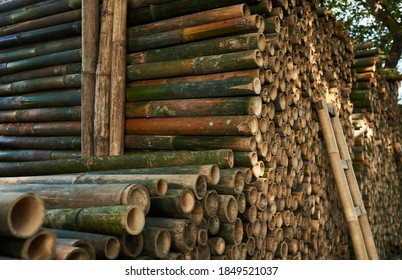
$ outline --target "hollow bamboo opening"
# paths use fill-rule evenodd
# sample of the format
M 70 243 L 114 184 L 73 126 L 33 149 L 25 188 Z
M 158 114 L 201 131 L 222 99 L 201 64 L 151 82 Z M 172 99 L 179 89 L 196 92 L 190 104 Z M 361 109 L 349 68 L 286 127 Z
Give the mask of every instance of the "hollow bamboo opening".
M 136 235 L 142 232 L 143 229 L 145 224 L 145 215 L 142 209 L 138 207 L 133 206 L 127 213 L 126 216 L 126 220 L 127 230 L 129 234 Z

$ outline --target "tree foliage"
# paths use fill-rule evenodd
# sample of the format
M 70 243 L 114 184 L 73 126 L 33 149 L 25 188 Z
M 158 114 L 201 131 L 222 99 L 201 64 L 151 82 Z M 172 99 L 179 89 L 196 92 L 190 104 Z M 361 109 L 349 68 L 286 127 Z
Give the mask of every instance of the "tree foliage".
M 350 32 L 353 38 L 360 42 L 373 41 L 383 52 L 389 56 L 386 62 L 386 67 L 395 68 L 402 57 L 402 1 L 398 0 L 322 0 L 322 4 L 332 10 L 336 15 L 338 19 L 343 21 Z

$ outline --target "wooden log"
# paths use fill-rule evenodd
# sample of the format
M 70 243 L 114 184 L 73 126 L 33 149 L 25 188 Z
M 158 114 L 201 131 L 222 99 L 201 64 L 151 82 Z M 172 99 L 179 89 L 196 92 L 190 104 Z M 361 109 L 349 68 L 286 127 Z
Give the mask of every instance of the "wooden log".
M 171 237 L 171 248 L 178 251 L 183 252 L 188 252 L 195 248 L 196 240 L 196 226 L 190 221 L 192 220 L 184 219 L 158 218 L 156 217 L 146 217 L 146 227 L 154 227 L 168 229 L 170 233 Z
M 88 254 L 84 249 L 65 244 L 57 243 L 56 242 L 55 251 L 55 255 L 54 260 L 86 260 L 90 259 Z
M 149 118 L 172 117 L 206 116 L 217 115 L 225 116 L 226 115 L 261 115 L 262 101 L 260 97 L 235 97 L 231 98 L 196 99 L 186 99 L 162 101 L 132 102 L 126 104 L 126 118 Z
M 158 100 L 180 99 L 191 98 L 200 98 L 233 96 L 252 95 L 258 95 L 261 90 L 261 81 L 257 78 L 230 78 L 232 79 L 207 81 L 199 82 L 189 82 L 173 84 L 147 85 L 143 86 L 139 85 L 129 86 L 126 91 L 126 101 L 129 102 L 139 101 Z
M 63 244 L 79 248 L 83 250 L 87 253 L 89 261 L 90 260 L 95 260 L 96 256 L 96 254 L 95 247 L 90 243 L 84 240 L 80 239 L 59 238 L 57 238 L 56 242 L 58 243 L 56 244 Z
M 203 56 L 195 58 L 159 62 L 143 64 L 131 65 L 127 66 L 127 79 L 130 81 L 135 81 L 139 80 L 181 76 L 199 75 L 235 71 L 259 68 L 263 67 L 263 61 L 261 52 L 258 50 L 251 50 L 232 53 L 228 53 L 219 55 Z
M 229 168 L 233 167 L 233 152 L 230 150 L 211 150 L 213 151 L 191 152 L 192 151 L 180 152 L 177 151 L 173 153 L 165 152 L 141 153 L 133 153 L 122 156 L 115 156 L 103 158 L 93 158 L 92 163 L 89 169 L 94 171 L 129 168 L 134 168 L 149 167 L 153 166 L 157 167 L 176 166 L 198 164 L 216 164 L 222 168 Z M 38 162 L 12 163 L 0 164 L 0 176 L 18 176 L 22 174 L 26 175 L 49 175 L 80 172 L 88 171 L 88 158 L 82 159 L 42 161 L 39 165 Z
M 58 229 L 52 229 L 52 232 L 59 238 L 70 238 L 83 240 L 91 244 L 95 249 L 97 259 L 107 259 L 111 260 L 117 258 L 119 254 L 120 250 L 120 245 L 119 241 L 115 236 L 111 236 L 102 234 L 89 233 L 85 232 L 74 231 Z
M 44 205 L 42 200 L 39 196 L 29 193 L 19 193 L 11 191 L 2 193 L 0 200 L 0 225 L 1 223 L 0 232 L 1 235 L 17 238 L 27 238 L 35 234 L 41 227 L 44 217 Z
M 161 33 L 184 28 L 202 25 L 204 24 L 226 20 L 231 19 L 238 18 L 250 15 L 249 7 L 245 4 L 237 4 L 239 5 L 234 5 L 205 11 L 191 14 L 184 15 L 179 17 L 172 18 L 154 22 L 148 24 L 138 25 L 131 27 L 127 30 L 127 34 L 129 38 Z
M 0 184 L 0 192 L 6 195 L 9 191 L 20 193 L 30 192 L 39 195 L 42 199 L 46 209 L 69 208 L 91 207 L 121 205 L 134 205 L 140 208 L 146 213 L 149 211 L 150 199 L 149 194 L 144 186 L 135 184 L 106 184 L 102 185 L 98 184 L 76 184 L 72 185 L 66 184 L 27 184 L 23 185 L 19 184 L 10 185 Z
M 54 228 L 80 231 L 98 233 L 122 235 L 127 234 L 138 234 L 144 229 L 145 217 L 144 213 L 140 208 L 130 205 L 119 205 L 117 206 L 89 207 L 85 208 L 75 208 L 55 209 L 47 210 L 45 218 L 44 225 Z M 60 219 L 60 217 L 65 217 L 65 219 Z
M 155 49 L 150 49 L 133 53 L 127 55 L 127 64 L 137 64 L 152 63 L 173 60 L 188 59 L 203 56 L 207 56 L 257 49 L 261 51 L 264 51 L 266 44 L 264 35 L 260 33 L 247 33 L 249 34 L 244 34 L 221 37 L 176 45 Z
M 167 257 L 171 246 L 171 236 L 168 230 L 152 227 L 145 227 L 143 232 L 144 240 L 144 245 L 143 254 L 147 256 L 161 259 Z
M 12 237 L 0 236 L 0 241 L 2 245 L 0 248 L 0 254 L 11 257 L 20 259 L 29 260 L 52 260 L 55 253 L 56 240 L 56 236 L 48 229 L 42 229 L 31 236 L 27 238 L 16 238 Z
M 163 118 L 141 119 L 128 119 L 126 122 L 126 134 L 133 135 L 186 135 L 190 136 L 211 135 L 229 135 L 233 136 L 248 135 L 256 135 L 258 128 L 258 122 L 256 117 L 250 116 L 212 116 L 210 117 L 191 117 Z

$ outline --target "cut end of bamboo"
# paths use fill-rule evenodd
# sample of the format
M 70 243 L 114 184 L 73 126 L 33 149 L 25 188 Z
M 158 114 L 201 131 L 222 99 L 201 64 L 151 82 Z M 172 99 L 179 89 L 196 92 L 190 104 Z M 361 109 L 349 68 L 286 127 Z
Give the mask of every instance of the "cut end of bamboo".
M 84 249 L 77 247 L 75 247 L 70 245 L 62 244 L 58 244 L 56 245 L 55 254 L 55 259 L 58 260 L 88 260 L 89 258 L 89 254 Z
M 149 211 L 150 207 L 150 195 L 146 187 L 142 185 L 134 184 L 133 184 L 124 190 L 123 196 L 122 200 L 126 202 L 127 202 L 128 205 L 134 205 L 142 209 L 146 215 Z
M 220 169 L 218 165 L 214 164 L 212 165 L 211 166 L 210 170 L 209 174 L 210 173 L 209 177 L 210 179 L 208 183 L 214 185 L 218 184 L 220 179 Z
M 41 231 L 29 238 L 25 244 L 25 248 L 23 250 L 23 259 L 36 260 L 48 260 L 53 259 L 55 252 L 56 241 L 56 237 L 54 233 L 49 230 L 41 230 Z
M 120 250 L 120 244 L 117 238 L 115 237 L 110 236 L 105 244 L 104 253 L 105 257 L 110 260 L 116 259 L 119 254 Z
M 11 196 L 15 199 L 9 211 L 8 218 L 9 230 L 11 235 L 20 238 L 26 238 L 36 233 L 39 229 L 42 224 L 44 217 L 44 205 L 42 201 L 38 196 L 31 194 L 23 194 L 19 193 Z
M 170 250 L 171 242 L 171 237 L 169 231 L 165 230 L 161 230 L 156 239 L 156 242 L 155 246 L 157 249 L 158 257 L 161 258 L 165 258 L 168 254 Z
M 187 214 L 191 213 L 191 211 L 193 211 L 195 203 L 195 198 L 193 193 L 189 190 L 184 190 L 181 192 L 180 199 L 180 206 L 182 213 Z
M 134 206 L 128 211 L 126 218 L 127 216 L 127 230 L 129 234 L 136 235 L 142 232 L 143 229 L 145 224 L 145 215 L 142 209 L 138 207 Z

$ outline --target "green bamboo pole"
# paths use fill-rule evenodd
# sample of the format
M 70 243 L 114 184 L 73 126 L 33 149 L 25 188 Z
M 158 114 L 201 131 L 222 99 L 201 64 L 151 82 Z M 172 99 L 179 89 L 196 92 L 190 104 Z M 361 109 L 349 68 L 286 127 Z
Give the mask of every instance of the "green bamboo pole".
M 85 251 L 88 255 L 88 259 L 93 260 L 97 259 L 96 258 L 96 252 L 94 246 L 88 242 L 80 239 L 79 239 L 58 238 L 57 239 L 57 244 L 63 244 L 79 248 Z
M 212 9 L 227 6 L 246 2 L 250 2 L 254 3 L 258 1 L 225 0 L 206 0 L 202 2 L 195 0 L 177 0 L 175 1 L 170 1 L 167 3 L 162 3 L 140 8 L 131 10 L 129 13 L 128 21 L 130 25 L 137 25 L 149 22 L 162 20 L 164 19 L 176 17 L 184 15 Z
M 138 64 L 158 62 L 172 60 L 187 59 L 201 56 L 205 56 L 242 51 L 258 49 L 262 52 L 265 48 L 265 36 L 261 33 L 249 33 L 247 34 L 236 35 L 225 37 L 221 37 L 205 40 L 176 45 L 163 48 L 146 50 L 144 51 L 132 53 L 127 55 L 127 60 L 128 64 Z
M 41 197 L 45 205 L 46 209 L 69 208 L 94 207 L 104 206 L 125 205 L 133 205 L 140 208 L 145 212 L 148 207 L 150 198 L 145 187 L 140 185 L 132 184 L 119 184 L 111 183 L 109 184 L 14 184 L 10 185 L 0 184 L 0 191 L 3 196 L 7 196 L 7 192 L 24 193 L 28 192 L 36 194 Z M 139 202 L 137 196 L 140 196 L 145 201 Z
M 0 13 L 0 26 L 5 26 L 38 18 L 67 11 L 69 10 L 81 8 L 81 0 L 62 0 L 58 1 L 50 0 L 49 0 L 34 4 L 17 9 L 6 12 Z M 46 9 L 42 9 L 45 4 Z
M 22 22 L 0 28 L 0 36 L 10 35 L 10 34 L 42 28 L 55 25 L 69 22 L 74 21 L 81 19 L 81 9 L 75 10 L 54 14 L 48 16 Z
M 28 238 L 16 238 L 12 237 L 0 236 L 0 244 L 3 244 L 0 247 L 0 254 L 11 257 L 26 260 L 52 260 L 55 254 L 56 238 L 55 234 L 51 230 L 47 229 L 42 229 Z
M 76 158 L 81 156 L 79 152 L 69 151 L 40 150 L 24 149 L 22 150 L 0 150 L 0 162 L 14 162 L 37 161 L 48 160 L 63 159 L 69 159 Z
M 72 121 L 68 122 L 66 121 L 64 122 L 46 122 L 24 123 L 0 124 L 0 134 L 7 136 L 26 136 L 30 135 L 35 136 L 76 136 L 80 135 L 80 121 Z
M 259 95 L 261 88 L 261 81 L 257 78 L 245 78 L 241 77 L 239 78 L 233 78 L 222 80 L 214 80 L 202 82 L 187 82 L 168 84 L 144 85 L 145 86 L 137 85 L 131 85 L 126 88 L 126 101 L 129 102 L 140 101 L 178 99 L 195 98 L 221 97 L 251 95 Z
M 0 235 L 18 238 L 27 238 L 33 235 L 38 231 L 42 224 L 44 216 L 44 206 L 42 198 L 29 192 L 18 193 L 11 189 L 10 191 L 2 193 L 0 197 Z
M 222 150 L 210 150 L 191 152 L 193 151 L 155 152 L 144 152 L 131 153 L 121 156 L 115 156 L 95 158 L 89 158 L 65 160 L 57 160 L 37 162 L 13 163 L 0 163 L 0 176 L 5 177 L 10 176 L 49 175 L 93 171 L 108 170 L 130 168 L 160 167 L 202 164 L 216 164 L 222 168 L 229 168 L 233 167 L 233 151 L 226 149 Z
M 49 54 L 25 59 L 12 62 L 4 63 L 0 65 L 0 75 L 5 75 L 23 71 L 29 70 L 51 66 L 76 62 L 81 62 L 81 49 L 76 50 L 72 50 L 56 53 Z
M 130 119 L 126 120 L 126 134 L 131 135 L 172 135 L 202 136 L 221 135 L 242 136 L 246 135 L 250 136 L 256 134 L 258 130 L 258 122 L 256 117 L 252 116 L 213 116 L 209 117 L 195 117 L 191 118 L 187 117 L 142 119 Z
M 4 123 L 13 122 L 30 122 L 50 121 L 48 120 L 57 121 L 76 121 L 80 120 L 81 110 L 81 106 L 76 106 L 74 107 L 65 107 L 45 108 L 25 109 L 4 111 L 0 111 L 0 122 Z
M 81 73 L 81 62 L 72 63 L 61 65 L 51 66 L 38 69 L 26 71 L 21 72 L 2 76 L 0 78 L 0 83 L 4 83 L 3 84 L 16 82 L 22 80 L 26 80 L 38 78 L 43 78 L 51 76 L 59 76 L 64 75 Z
M 162 136 L 140 135 L 125 135 L 125 145 L 127 149 L 141 149 L 164 150 L 195 150 L 218 149 L 226 148 L 235 151 L 246 151 L 248 152 L 256 150 L 256 142 L 254 137 L 240 136 L 220 136 L 219 138 L 211 136 Z M 0 142 L 1 144 L 1 137 Z
M 246 32 L 250 33 L 263 31 L 264 27 L 264 22 L 262 17 L 258 15 L 252 15 L 223 21 L 210 23 L 197 26 L 168 31 L 161 33 L 145 36 L 129 38 L 127 48 L 131 52 L 135 52 L 181 44 L 182 43 L 191 42 L 208 39 L 221 36 L 227 36 Z
M 219 55 L 205 56 L 192 59 L 185 59 L 173 61 L 169 61 L 134 65 L 127 66 L 127 78 L 129 81 L 180 76 L 193 75 L 198 75 L 234 71 L 259 68 L 263 67 L 263 60 L 261 52 L 258 50 L 249 50 L 251 51 L 246 51 Z
M 99 24 L 98 12 L 99 8 L 99 1 L 83 0 L 82 5 L 82 20 L 83 24 L 82 35 L 82 73 L 81 88 L 82 92 L 81 99 L 82 108 L 83 112 L 81 114 L 81 149 L 83 157 L 94 156 L 94 118 L 95 112 L 94 105 L 95 101 L 96 71 L 97 60 L 98 56 Z
M 83 240 L 91 244 L 95 248 L 96 258 L 99 259 L 107 259 L 111 260 L 117 258 L 121 247 L 118 239 L 114 236 L 107 235 L 75 231 L 66 230 L 58 229 L 52 229 L 51 231 L 59 238 L 70 238 Z
M 93 137 L 94 141 L 94 156 L 105 156 L 109 155 L 110 131 L 110 119 L 111 75 L 112 51 L 112 44 L 114 8 L 114 0 L 104 0 L 102 6 L 102 12 L 101 16 L 99 45 L 98 62 L 96 70 L 95 92 L 94 107 L 94 133 Z
M 190 27 L 231 19 L 238 18 L 251 15 L 250 14 L 247 4 L 239 4 L 205 11 L 173 18 L 150 23 L 148 24 L 133 26 L 127 30 L 127 34 L 128 38 L 151 35 L 169 31 L 174 30 Z
M 5 149 L 39 149 L 62 150 L 80 150 L 80 137 L 74 137 L 76 136 L 68 137 L 33 137 L 22 137 L 4 136 L 0 136 L 0 146 Z
M 152 227 L 163 229 L 168 229 L 170 233 L 171 237 L 171 248 L 177 251 L 182 252 L 180 251 L 186 252 L 191 251 L 194 247 L 196 243 L 196 226 L 191 220 L 187 219 L 160 218 L 158 217 L 146 217 L 145 228 Z
M 127 9 L 127 0 L 115 0 L 114 5 L 113 32 L 112 39 L 112 51 L 111 84 L 110 109 L 110 132 L 109 155 L 120 155 L 124 154 L 124 138 L 125 116 L 125 92 L 126 80 L 125 82 L 126 74 L 126 43 Z
M 0 12 L 5 12 L 20 8 L 29 5 L 34 4 L 41 1 L 42 0 L 14 0 L 10 1 L 4 1 L 0 2 Z
M 262 101 L 260 97 L 235 97 L 233 98 L 194 99 L 160 101 L 138 102 L 126 103 L 126 118 L 131 118 L 178 117 L 201 116 L 207 116 L 218 115 L 222 116 L 227 115 L 261 115 Z
M 69 75 L 41 78 L 34 79 L 15 82 L 7 84 L 0 85 L 0 95 L 1 97 L 20 94 L 23 93 L 28 93 L 38 91 L 42 91 L 59 89 L 74 88 L 81 86 L 81 74 L 71 74 Z
M 274 17 L 265 18 L 264 20 L 265 24 L 265 28 L 264 33 L 267 34 L 278 33 L 280 32 L 281 22 L 278 16 L 272 16 Z
M 24 109 L 33 108 L 44 108 L 48 107 L 69 106 L 80 106 L 81 91 L 78 89 L 70 89 L 68 90 L 58 90 L 19 95 L 4 97 L 0 97 L 0 110 Z
M 78 231 L 116 235 L 121 235 L 130 234 L 135 235 L 140 233 L 143 229 L 145 221 L 145 215 L 141 208 L 131 205 L 118 205 L 116 206 L 90 207 L 82 208 L 51 209 L 46 211 L 46 215 L 44 223 L 45 226 L 57 229 L 64 229 Z
M 21 32 L 14 34 L 0 37 L 0 48 L 8 48 L 26 44 L 37 43 L 35 42 L 50 40 L 63 39 L 67 37 L 71 37 L 80 35 L 81 31 L 81 21 L 76 21 L 44 28 L 29 31 Z
M 71 50 L 78 49 L 81 47 L 81 37 L 74 37 L 72 38 L 62 39 L 60 40 L 37 44 L 32 46 L 25 46 L 13 49 L 8 50 L 4 50 L 0 52 L 0 63 L 5 63 L 24 59 L 55 53 Z

